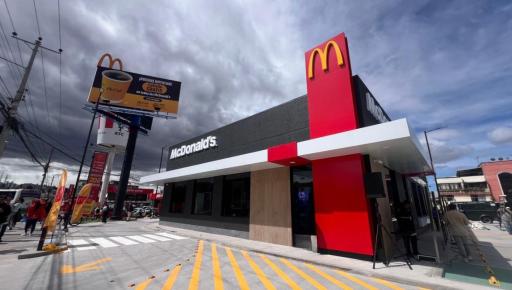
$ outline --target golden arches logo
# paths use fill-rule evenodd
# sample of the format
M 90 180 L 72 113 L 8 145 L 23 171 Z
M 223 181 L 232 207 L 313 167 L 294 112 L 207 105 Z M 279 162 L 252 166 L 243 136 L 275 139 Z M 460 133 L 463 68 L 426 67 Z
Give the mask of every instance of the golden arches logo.
M 314 63 L 316 55 L 319 55 L 323 71 L 327 71 L 328 67 L 328 61 L 329 49 L 332 47 L 335 51 L 336 56 L 338 65 L 341 66 L 345 63 L 339 45 L 335 41 L 331 40 L 325 46 L 323 50 L 319 48 L 315 48 L 310 55 L 308 65 L 308 78 L 311 79 L 314 77 Z
M 119 67 L 119 70 L 123 70 L 123 65 L 121 60 L 117 58 L 114 59 L 111 54 L 107 53 L 106 53 L 102 55 L 99 60 L 97 66 L 101 66 L 105 58 L 109 59 L 108 60 L 108 68 L 114 68 L 112 67 L 116 64 L 114 63 L 118 63 Z

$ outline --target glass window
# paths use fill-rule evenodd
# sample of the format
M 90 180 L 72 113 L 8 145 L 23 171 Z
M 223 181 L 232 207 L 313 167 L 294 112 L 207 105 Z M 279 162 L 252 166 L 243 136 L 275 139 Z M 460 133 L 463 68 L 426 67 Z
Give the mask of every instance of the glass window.
M 250 177 L 247 177 L 235 179 L 229 179 L 227 176 L 224 181 L 223 191 L 222 206 L 222 216 L 241 217 L 249 217 L 250 190 Z
M 194 201 L 192 210 L 192 214 L 201 215 L 212 215 L 212 207 L 213 185 L 213 180 L 208 179 L 206 180 L 197 180 L 195 184 L 194 191 Z
M 471 201 L 479 201 L 478 195 L 470 195 L 471 199 Z
M 171 193 L 170 210 L 171 213 L 183 213 L 184 211 L 185 200 L 186 192 L 186 184 L 184 183 L 175 183 L 173 186 Z

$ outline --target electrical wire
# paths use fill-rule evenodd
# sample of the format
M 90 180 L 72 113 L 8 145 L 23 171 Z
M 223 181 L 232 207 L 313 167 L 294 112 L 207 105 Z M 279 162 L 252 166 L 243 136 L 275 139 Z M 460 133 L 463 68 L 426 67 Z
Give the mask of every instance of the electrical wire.
M 47 116 L 47 120 L 50 125 L 54 123 L 52 122 L 51 122 L 48 104 L 47 88 L 46 84 L 46 80 L 45 67 L 44 63 L 43 50 L 40 50 L 41 63 L 42 67 L 42 71 L 43 81 L 42 79 L 43 85 L 43 92 L 45 100 L 45 104 Z
M 6 51 L 4 55 L 6 59 L 12 59 L 14 63 L 16 59 L 15 57 L 7 35 L 3 26 L 2 22 L 0 20 L 0 30 L 5 41 Z M 22 74 L 19 67 L 11 63 L 8 63 L 8 68 L 12 78 L 15 82 L 19 82 L 17 81 L 21 80 Z M 4 49 L 2 44 L 2 46 L 1 45 L 3 51 Z M 10 57 L 9 55 L 10 52 Z M 14 70 L 13 68 L 14 65 Z
M 33 0 L 34 9 L 36 21 L 37 26 L 38 36 L 41 37 L 41 32 L 40 28 L 38 15 L 35 0 Z
M 62 113 L 62 44 L 61 23 L 61 17 L 60 0 L 57 0 L 58 16 L 58 23 L 59 45 L 59 53 L 60 51 L 59 58 L 59 112 L 58 129 L 58 136 L 61 136 Z

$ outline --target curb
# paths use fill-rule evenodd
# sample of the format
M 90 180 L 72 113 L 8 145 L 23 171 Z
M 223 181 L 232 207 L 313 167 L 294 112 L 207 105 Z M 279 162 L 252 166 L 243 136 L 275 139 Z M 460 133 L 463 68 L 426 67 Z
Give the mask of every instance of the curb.
M 59 247 L 50 251 L 39 251 L 31 253 L 24 254 L 18 255 L 18 259 L 20 260 L 23 259 L 27 259 L 45 256 L 51 255 L 62 252 L 68 250 L 68 246 L 66 245 L 67 246 Z
M 366 271 L 361 269 L 356 269 L 345 267 L 346 268 L 330 263 L 320 262 L 309 259 L 303 259 L 299 257 L 293 257 L 278 253 L 275 253 L 258 249 L 222 242 L 218 240 L 207 237 L 197 237 L 187 233 L 172 231 L 168 228 L 157 225 L 155 226 L 160 230 L 169 231 L 195 239 L 208 241 L 217 243 L 221 245 L 229 246 L 235 249 L 251 251 L 255 253 L 271 255 L 276 257 L 289 259 L 295 261 L 326 267 L 339 269 L 344 271 L 362 275 L 374 278 L 381 278 L 395 281 L 400 283 L 417 285 L 419 284 L 430 289 L 477 289 L 482 286 L 485 289 L 494 289 L 486 286 L 449 280 L 445 280 L 441 276 L 435 277 L 425 277 L 425 279 L 438 278 L 449 283 L 455 285 L 444 285 L 434 284 L 418 279 L 408 279 L 403 277 Z

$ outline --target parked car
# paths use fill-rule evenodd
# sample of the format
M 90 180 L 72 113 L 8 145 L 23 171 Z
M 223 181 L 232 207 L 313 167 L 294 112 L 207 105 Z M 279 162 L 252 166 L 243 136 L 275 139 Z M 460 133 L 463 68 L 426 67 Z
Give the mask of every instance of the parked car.
M 491 223 L 495 220 L 497 220 L 497 214 L 498 204 L 490 202 L 466 202 L 462 203 L 455 203 L 457 207 L 460 212 L 464 213 L 469 220 L 478 221 L 485 223 Z

